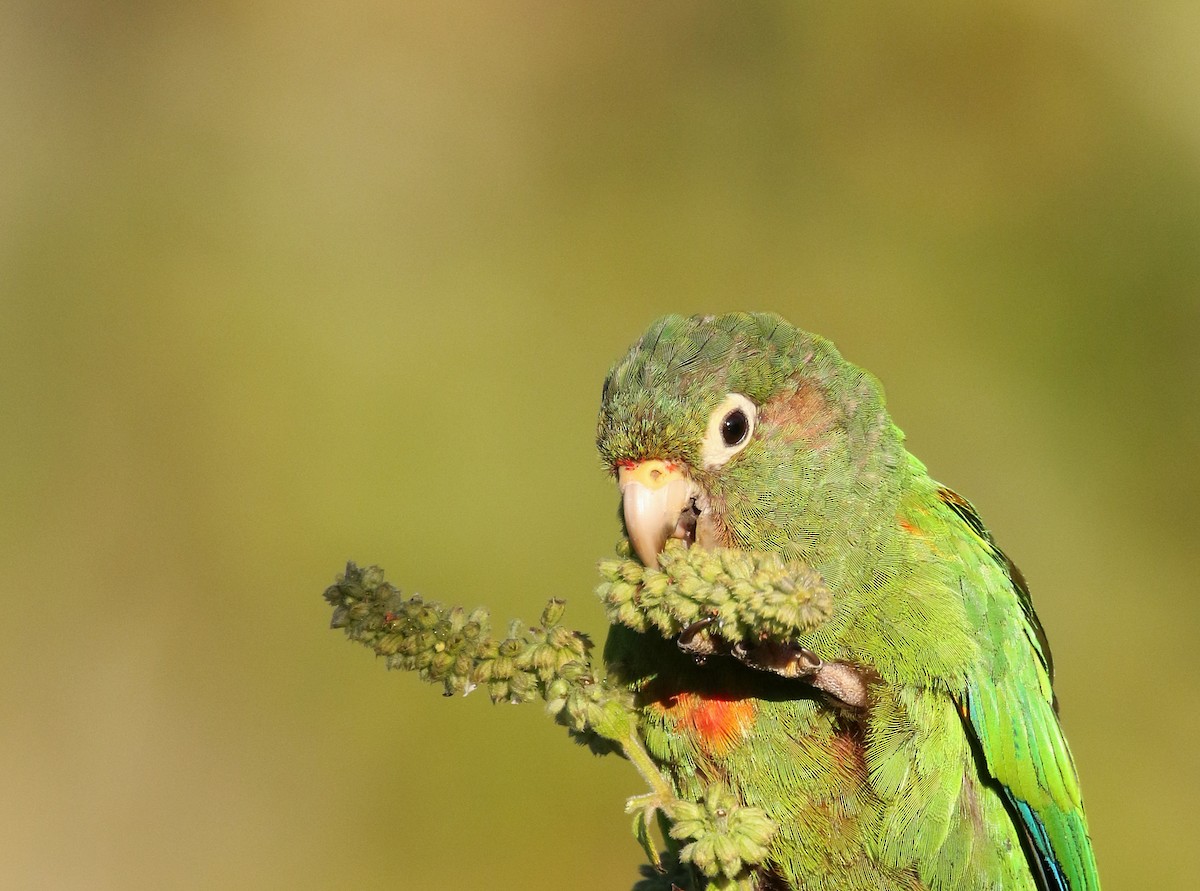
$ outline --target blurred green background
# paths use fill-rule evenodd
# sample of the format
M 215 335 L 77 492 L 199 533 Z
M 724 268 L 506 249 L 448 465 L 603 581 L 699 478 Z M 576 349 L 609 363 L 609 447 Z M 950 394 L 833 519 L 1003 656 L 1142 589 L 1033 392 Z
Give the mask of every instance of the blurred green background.
M 594 414 L 606 368 L 659 313 L 765 308 L 827 336 L 886 383 L 893 414 L 935 476 L 970 497 L 1029 578 L 1057 657 L 1063 717 L 1082 775 L 1105 888 L 1192 888 L 1200 666 L 1195 562 L 1200 490 L 1200 7 L 1188 2 L 1045 4 L 1015 0 L 974 4 L 658 3 L 181 4 L 9 3 L 0 8 L 0 461 L 3 574 L 0 884 L 9 888 L 629 888 L 642 861 L 621 806 L 641 783 L 628 764 L 580 751 L 535 707 L 491 707 L 482 696 L 447 701 L 331 633 L 321 592 L 348 558 L 382 565 L 405 589 L 533 620 L 549 594 L 569 598 L 568 619 L 603 638 L 593 567 L 616 541 L 616 494 L 593 455 Z

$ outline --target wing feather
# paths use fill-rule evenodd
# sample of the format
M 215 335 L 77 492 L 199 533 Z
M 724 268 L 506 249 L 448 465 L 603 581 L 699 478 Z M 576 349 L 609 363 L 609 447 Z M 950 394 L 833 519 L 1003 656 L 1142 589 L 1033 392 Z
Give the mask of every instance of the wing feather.
M 1099 891 L 1099 882 L 1082 803 L 1077 775 L 1056 711 L 1052 688 L 1052 659 L 1046 637 L 1038 620 L 1022 575 L 996 544 L 970 503 L 944 487 L 938 495 L 962 522 L 962 529 L 987 558 L 991 569 L 984 575 L 996 582 L 984 585 L 981 624 L 986 633 L 1002 635 L 997 658 L 968 675 L 963 713 L 968 733 L 977 741 L 988 773 L 1001 785 L 1014 823 L 1024 839 L 1032 873 L 1040 891 Z M 1005 649 L 1003 642 L 1020 642 L 1020 647 Z

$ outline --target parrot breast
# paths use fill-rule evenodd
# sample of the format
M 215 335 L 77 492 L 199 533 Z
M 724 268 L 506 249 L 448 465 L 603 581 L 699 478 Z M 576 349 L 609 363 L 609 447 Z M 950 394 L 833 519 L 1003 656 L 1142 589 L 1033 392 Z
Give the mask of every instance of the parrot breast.
M 673 727 L 675 731 L 691 737 L 700 753 L 712 756 L 721 756 L 745 739 L 752 729 L 757 711 L 756 700 L 748 698 L 735 698 L 712 694 L 701 695 L 693 692 L 682 692 L 653 705 Z

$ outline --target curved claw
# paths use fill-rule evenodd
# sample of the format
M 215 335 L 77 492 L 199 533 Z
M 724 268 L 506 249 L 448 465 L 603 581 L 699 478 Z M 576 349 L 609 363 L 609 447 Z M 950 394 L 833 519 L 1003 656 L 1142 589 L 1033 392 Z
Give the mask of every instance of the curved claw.
M 699 638 L 700 633 L 715 623 L 717 619 L 713 616 L 707 616 L 692 623 L 683 629 L 676 638 L 677 645 L 681 650 L 700 657 L 708 656 L 717 651 L 711 637 Z

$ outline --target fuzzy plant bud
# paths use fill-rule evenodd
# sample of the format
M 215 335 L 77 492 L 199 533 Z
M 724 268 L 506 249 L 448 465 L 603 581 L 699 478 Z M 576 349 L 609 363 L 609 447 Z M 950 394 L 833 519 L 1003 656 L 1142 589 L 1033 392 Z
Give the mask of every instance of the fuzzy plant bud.
M 710 786 L 702 803 L 680 802 L 673 811 L 674 822 L 669 834 L 672 838 L 687 842 L 679 854 L 684 861 L 692 864 L 707 877 L 736 881 L 744 877 L 748 870 L 762 863 L 767 858 L 767 846 L 777 830 L 775 825 L 762 809 L 743 805 L 720 783 Z
M 785 561 L 776 554 L 759 554 L 722 548 L 707 550 L 669 540 L 659 556 L 659 568 L 645 567 L 634 558 L 604 560 L 599 567 L 602 580 L 597 589 L 610 621 L 642 632 L 654 630 L 668 638 L 675 637 L 701 618 L 713 619 L 719 635 L 730 641 L 765 636 L 782 641 L 792 639 L 813 629 L 831 615 L 833 597 L 819 575 L 802 564 Z

